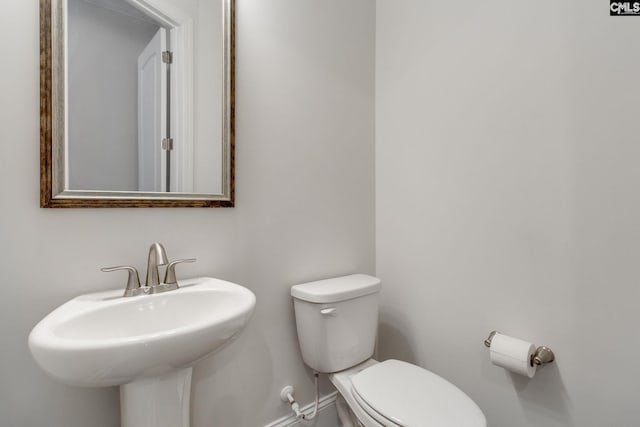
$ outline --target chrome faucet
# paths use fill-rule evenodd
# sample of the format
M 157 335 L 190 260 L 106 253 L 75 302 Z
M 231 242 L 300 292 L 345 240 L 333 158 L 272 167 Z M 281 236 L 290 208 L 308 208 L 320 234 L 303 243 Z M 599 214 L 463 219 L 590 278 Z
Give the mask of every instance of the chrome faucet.
M 156 242 L 151 245 L 149 250 L 147 267 L 146 280 L 146 287 L 152 287 L 160 285 L 159 272 L 158 267 L 166 265 L 168 262 L 166 251 L 162 244 Z
M 147 268 L 146 281 L 145 286 L 141 286 L 140 283 L 137 268 L 130 266 L 122 266 L 103 268 L 100 271 L 107 272 L 125 270 L 129 272 L 129 275 L 126 288 L 123 296 L 128 297 L 132 296 L 152 294 L 175 290 L 179 288 L 175 272 L 175 265 L 182 263 L 188 263 L 195 262 L 197 259 L 183 259 L 175 260 L 169 263 L 165 248 L 161 243 L 153 243 L 149 250 Z M 159 266 L 164 266 L 168 264 L 162 284 L 160 281 Z

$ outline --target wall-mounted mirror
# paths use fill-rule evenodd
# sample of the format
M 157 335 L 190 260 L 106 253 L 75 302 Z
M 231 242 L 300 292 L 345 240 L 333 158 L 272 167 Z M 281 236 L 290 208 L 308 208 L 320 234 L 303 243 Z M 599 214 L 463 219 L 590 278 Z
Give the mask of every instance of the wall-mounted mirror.
M 229 207 L 234 201 L 234 0 L 40 0 L 41 86 L 41 207 Z

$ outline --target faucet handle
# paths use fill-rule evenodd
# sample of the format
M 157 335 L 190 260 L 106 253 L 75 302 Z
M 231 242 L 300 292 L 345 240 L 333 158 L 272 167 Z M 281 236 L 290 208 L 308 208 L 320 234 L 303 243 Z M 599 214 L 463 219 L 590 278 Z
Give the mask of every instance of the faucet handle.
M 166 270 L 165 277 L 163 283 L 170 285 L 176 284 L 177 286 L 177 281 L 175 273 L 175 265 L 182 263 L 193 263 L 197 259 L 193 258 L 191 259 L 181 259 L 175 260 L 169 263 Z
M 131 266 L 117 266 L 113 267 L 100 268 L 102 272 L 111 272 L 116 271 L 125 270 L 129 272 L 126 288 L 123 296 L 126 297 L 137 295 L 139 293 L 140 285 L 139 275 L 137 269 Z

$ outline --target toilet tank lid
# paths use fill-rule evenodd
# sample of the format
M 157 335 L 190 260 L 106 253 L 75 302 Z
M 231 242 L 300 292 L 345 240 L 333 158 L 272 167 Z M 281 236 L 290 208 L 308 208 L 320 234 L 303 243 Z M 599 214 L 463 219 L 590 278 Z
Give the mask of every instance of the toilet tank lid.
M 373 276 L 362 274 L 352 274 L 354 275 L 344 276 L 316 281 L 292 286 L 291 290 L 291 294 L 294 298 L 305 301 L 315 303 L 329 303 L 342 301 L 354 298 L 379 292 L 381 288 L 381 282 L 379 278 Z

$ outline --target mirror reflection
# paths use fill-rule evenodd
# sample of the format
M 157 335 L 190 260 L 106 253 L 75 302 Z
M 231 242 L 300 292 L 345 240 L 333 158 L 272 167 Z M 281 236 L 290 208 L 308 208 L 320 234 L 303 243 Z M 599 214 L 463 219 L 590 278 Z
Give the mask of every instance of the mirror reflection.
M 231 90 L 232 67 L 231 24 L 232 2 L 228 0 L 52 0 L 53 77 L 52 198 L 121 199 L 164 199 L 231 200 L 232 117 Z

